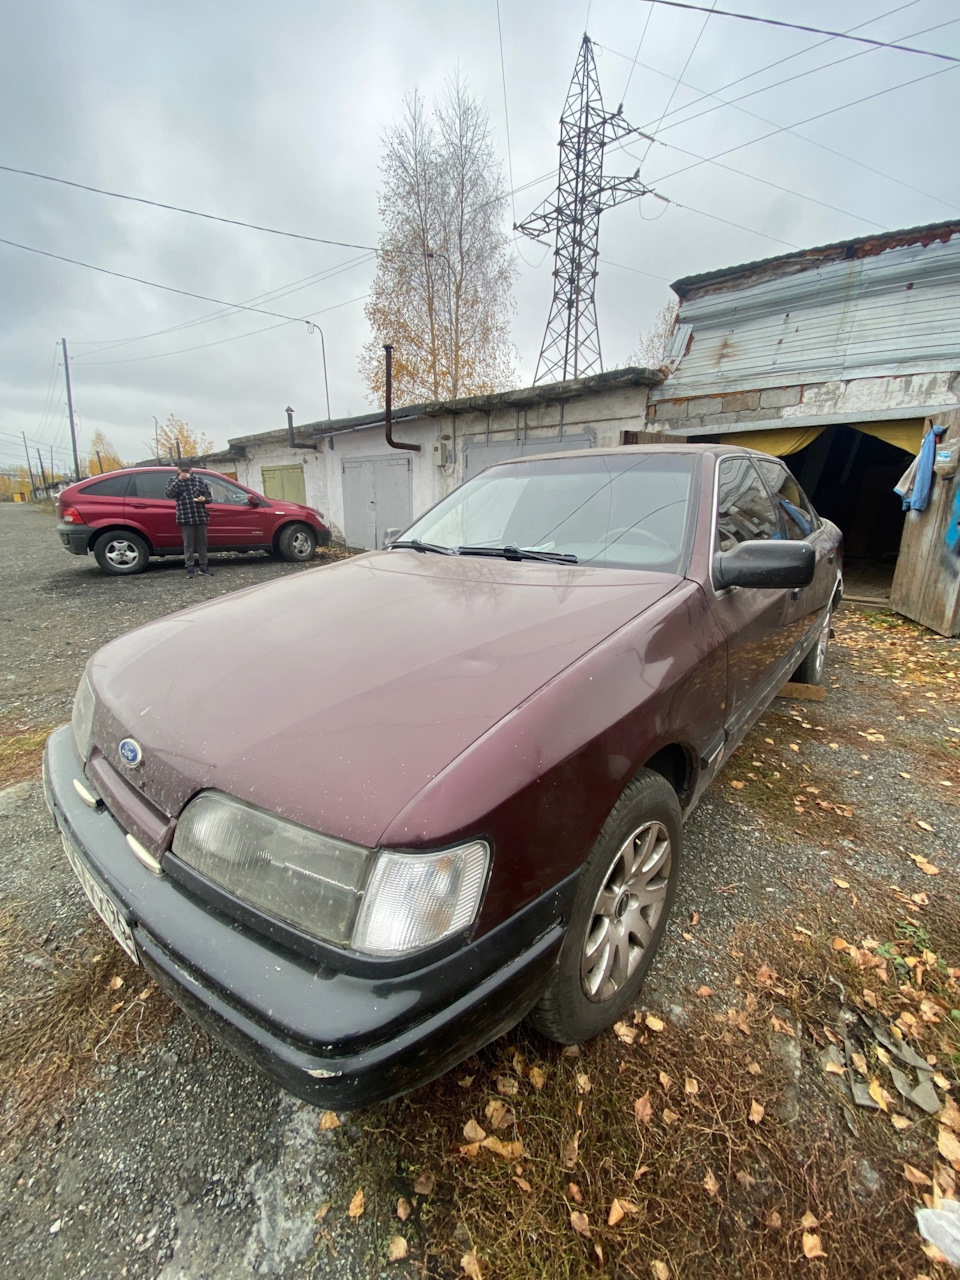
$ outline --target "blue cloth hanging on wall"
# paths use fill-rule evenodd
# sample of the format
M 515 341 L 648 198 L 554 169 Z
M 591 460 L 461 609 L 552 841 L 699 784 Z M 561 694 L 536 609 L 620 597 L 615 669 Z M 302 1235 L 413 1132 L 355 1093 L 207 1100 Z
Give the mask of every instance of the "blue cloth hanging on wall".
M 924 436 L 919 453 L 893 490 L 902 498 L 903 510 L 924 511 L 929 503 L 932 481 L 937 439 L 943 434 L 944 429 L 931 428 Z

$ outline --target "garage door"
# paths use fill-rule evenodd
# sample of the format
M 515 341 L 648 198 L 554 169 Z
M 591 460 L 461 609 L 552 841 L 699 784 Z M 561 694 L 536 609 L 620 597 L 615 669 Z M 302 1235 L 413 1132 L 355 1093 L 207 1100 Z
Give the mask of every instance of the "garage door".
M 411 522 L 412 481 L 409 455 L 384 458 L 357 458 L 342 460 L 342 474 L 344 513 L 344 533 L 347 544 L 352 547 L 374 549 L 381 547 L 386 530 L 392 528 L 405 529 Z
M 576 435 L 566 435 L 562 437 L 525 439 L 514 438 L 507 441 L 488 441 L 484 439 L 478 442 L 468 438 L 464 446 L 464 479 L 470 479 L 494 463 L 536 454 L 591 448 L 595 446 L 596 438 L 593 432 Z
M 263 467 L 261 472 L 263 493 L 274 500 L 295 502 L 305 506 L 306 500 L 303 467 L 299 465 Z

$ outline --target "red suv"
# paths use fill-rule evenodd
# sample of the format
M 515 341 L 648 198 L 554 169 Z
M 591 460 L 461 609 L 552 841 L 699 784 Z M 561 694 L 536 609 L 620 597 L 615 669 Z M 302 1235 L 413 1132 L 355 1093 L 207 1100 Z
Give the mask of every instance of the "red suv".
M 85 555 L 92 551 L 101 569 L 108 574 L 125 575 L 144 571 L 151 556 L 183 555 L 182 535 L 175 519 L 176 500 L 166 497 L 166 485 L 177 473 L 174 467 L 129 468 L 84 480 L 63 490 L 57 497 L 58 533 L 65 548 L 74 555 Z M 328 545 L 331 535 L 319 511 L 294 502 L 268 498 L 217 473 L 197 468 L 194 472 L 208 482 L 213 496 L 209 508 L 208 543 L 211 551 L 266 550 L 292 562 L 311 560 L 318 545 Z

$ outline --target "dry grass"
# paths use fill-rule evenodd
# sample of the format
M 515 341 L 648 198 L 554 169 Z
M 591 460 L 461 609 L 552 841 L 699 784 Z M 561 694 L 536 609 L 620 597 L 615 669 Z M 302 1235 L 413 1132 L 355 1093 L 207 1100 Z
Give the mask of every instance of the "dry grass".
M 8 723 L 0 725 L 0 789 L 35 776 L 39 776 L 44 745 L 51 731 L 50 727 L 29 728 Z
M 935 1057 L 944 1080 L 957 1087 L 960 990 L 944 956 L 959 956 L 956 917 L 939 914 L 928 926 L 879 893 L 859 897 L 839 926 L 867 946 L 834 947 L 837 925 L 831 918 L 752 933 L 744 926 L 732 946 L 736 998 L 701 995 L 679 1020 L 638 1018 L 569 1055 L 523 1031 L 494 1045 L 453 1074 L 384 1110 L 367 1132 L 369 1174 L 382 1167 L 385 1136 L 397 1151 L 399 1177 L 379 1189 L 383 1198 L 404 1194 L 416 1211 L 405 1229 L 428 1277 L 456 1276 L 463 1253 L 475 1251 L 485 1277 L 615 1277 L 775 1280 L 809 1266 L 816 1276 L 878 1280 L 944 1274 L 923 1253 L 912 1215 L 922 1193 L 904 1178 L 905 1161 L 950 1190 L 955 1173 L 937 1155 L 937 1121 L 899 1098 L 883 1063 L 883 1045 L 861 1038 L 869 1077 L 879 1079 L 890 1098 L 889 1113 L 862 1110 L 845 1099 L 845 1084 L 824 1072 L 819 1055 L 860 1008 L 888 1027 L 899 1022 L 912 1046 Z M 475 1147 L 471 1120 L 510 1149 Z M 437 1177 L 432 1196 L 413 1195 L 416 1178 Z M 926 950 L 928 961 L 918 983 L 915 959 Z M 817 1239 L 824 1257 L 809 1261 Z
M 17 975 L 17 994 L 3 996 L 0 1036 L 0 1095 L 5 1099 L 0 1117 L 0 1154 L 8 1160 L 34 1131 L 58 1127 L 80 1090 L 97 1085 L 104 1066 L 139 1052 L 159 1039 L 177 1011 L 144 974 L 129 962 L 103 928 L 93 925 L 70 945 L 54 952 L 44 949 L 44 941 L 27 936 L 9 912 L 0 920 L 0 974 L 5 992 L 10 992 L 13 970 L 28 965 L 39 977 L 26 983 Z

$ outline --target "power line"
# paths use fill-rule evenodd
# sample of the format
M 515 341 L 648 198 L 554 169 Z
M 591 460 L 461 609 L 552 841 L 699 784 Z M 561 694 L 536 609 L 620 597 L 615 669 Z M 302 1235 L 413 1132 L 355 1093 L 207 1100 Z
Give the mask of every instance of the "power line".
M 660 128 L 685 74 L 700 42 L 705 32 L 709 19 L 708 13 L 681 70 L 680 75 L 675 81 L 666 105 L 657 123 L 652 131 L 655 135 Z M 651 138 L 644 153 L 644 160 L 646 159 L 653 144 L 653 140 Z
M 51 252 L 25 245 L 0 237 L 0 243 L 28 252 L 88 269 L 100 273 L 138 283 L 183 296 L 214 303 L 219 306 L 262 314 L 287 321 L 307 323 L 305 318 L 288 316 L 261 308 L 228 302 L 208 295 L 199 294 L 84 262 Z
M 662 182 L 696 168 L 702 163 L 712 163 L 724 156 L 766 140 L 786 131 L 824 118 L 837 112 L 875 99 L 897 90 L 952 71 L 954 67 L 946 67 L 919 77 L 891 86 L 795 122 L 789 126 L 781 126 L 768 133 L 729 148 L 719 153 L 661 177 L 657 180 Z
M 85 367 L 93 367 L 146 361 L 208 348 L 277 329 L 295 321 L 280 321 L 279 323 L 218 340 L 181 349 L 138 357 L 130 357 L 107 361 L 93 360 L 85 360 Z M 306 319 L 308 325 L 312 318 L 366 299 L 370 294 L 366 294 L 311 313 Z
M 943 199 L 943 198 L 919 188 L 914 185 L 894 176 L 893 174 L 888 173 L 846 154 L 839 151 L 815 139 L 803 134 L 795 132 L 794 128 L 787 126 L 777 126 L 787 132 L 808 144 L 844 160 L 849 163 L 856 165 L 910 191 L 942 204 L 947 208 L 956 209 L 956 204 L 950 202 Z M 727 100 L 719 99 L 719 106 L 734 106 L 736 110 L 766 124 L 777 125 L 777 122 L 750 110 L 737 105 L 738 101 L 744 100 L 742 98 L 738 100 Z M 656 74 L 663 75 L 670 79 L 674 78 L 656 68 L 647 66 L 646 69 L 652 71 Z M 628 60 L 630 56 L 608 48 L 606 51 Z M 688 120 L 676 121 L 673 125 L 667 125 L 666 128 L 660 131 L 661 133 L 679 124 L 685 124 Z M 716 97 L 717 93 L 706 93 L 700 98 L 694 101 L 702 101 L 709 97 Z M 822 67 L 818 68 L 814 68 L 810 71 L 800 74 L 804 75 L 811 74 L 816 71 L 825 68 Z M 662 144 L 682 151 L 683 149 L 676 146 L 676 144 L 664 143 Z M 728 166 L 720 166 L 728 168 L 730 172 L 739 173 L 743 173 L 744 171 L 733 169 Z M 698 113 L 701 115 L 709 114 L 711 110 L 718 110 L 720 107 L 714 107 L 706 112 Z M 861 57 L 870 50 L 853 55 L 855 57 Z M 777 87 L 786 81 L 782 81 L 775 85 L 767 86 L 771 88 Z M 744 174 L 744 176 L 751 177 L 756 175 Z M 917 3 L 919 0 L 911 0 L 912 3 Z M 695 86 L 688 85 L 685 87 L 695 88 Z M 700 118 L 698 116 L 688 118 L 693 119 Z M 689 154 L 696 156 L 696 153 L 690 152 Z M 762 92 L 766 90 L 759 90 L 755 92 Z M 662 139 L 658 137 L 658 141 L 662 142 Z M 704 157 L 697 157 L 703 161 Z M 819 42 L 822 43 L 829 43 L 829 41 Z M 842 59 L 839 61 L 845 61 L 849 59 Z M 766 181 L 761 179 L 755 179 L 759 181 Z M 785 188 L 779 188 L 782 190 L 789 190 Z M 761 68 L 762 71 L 768 68 Z M 730 84 L 739 83 L 736 81 Z M 803 197 L 809 200 L 810 197 Z M 790 55 L 794 57 L 800 55 Z M 753 96 L 748 94 L 743 96 Z M 799 194 L 791 192 L 789 194 Z M 946 26 L 951 24 L 942 24 Z M 751 74 L 760 74 L 758 72 Z M 633 154 L 627 151 L 627 154 Z M 835 64 L 826 64 L 829 65 L 837 65 Z M 812 48 L 819 46 L 811 46 Z M 731 87 L 729 85 L 724 87 Z M 777 185 L 771 183 L 770 185 Z
M 716 9 L 708 9 L 678 0 L 648 0 L 652 4 L 659 4 L 663 6 L 722 16 L 826 36 L 837 39 L 844 39 L 877 47 L 917 54 L 940 59 L 955 63 L 960 63 L 960 59 L 951 55 L 894 43 L 890 43 L 840 32 L 827 30 L 763 17 Z
M 0 164 L 0 171 L 26 176 L 75 188 L 93 193 L 202 218 L 208 220 L 258 231 L 278 236 L 306 241 L 313 243 L 377 252 L 376 247 L 311 236 L 212 214 L 155 200 L 104 189 L 38 172 Z
M 126 345 L 198 326 L 216 319 L 226 318 L 236 313 L 232 308 L 225 308 L 146 334 L 121 339 L 80 342 L 76 345 L 96 346 L 100 349 L 73 357 L 74 364 L 78 361 L 89 362 L 89 358 Z M 244 303 L 254 303 L 272 300 L 288 295 L 335 276 L 356 266 L 370 262 L 375 255 L 365 254 L 337 266 L 246 299 Z

